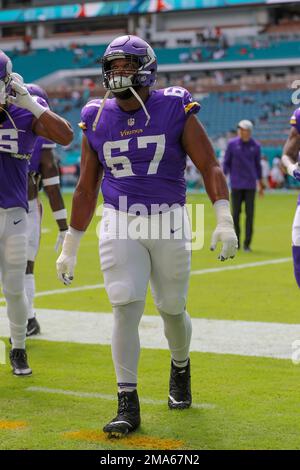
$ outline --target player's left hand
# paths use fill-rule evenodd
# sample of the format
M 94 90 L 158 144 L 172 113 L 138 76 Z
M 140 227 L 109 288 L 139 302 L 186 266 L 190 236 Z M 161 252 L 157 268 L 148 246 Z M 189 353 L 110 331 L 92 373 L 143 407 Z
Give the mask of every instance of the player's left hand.
M 64 241 L 63 242 L 62 251 L 56 262 L 57 274 L 59 279 L 66 285 L 70 285 L 74 278 L 74 270 L 76 265 L 77 259 L 77 253 L 79 246 L 80 240 L 84 233 L 84 231 L 79 231 L 75 229 L 70 226 L 65 235 Z
M 238 240 L 233 226 L 229 225 L 225 225 L 218 224 L 212 236 L 211 245 L 211 250 L 214 251 L 219 241 L 222 243 L 222 249 L 220 254 L 217 258 L 221 261 L 225 261 L 229 258 L 234 258 L 238 247 Z
M 222 249 L 220 254 L 218 257 L 219 260 L 224 261 L 230 258 L 234 258 L 236 251 L 238 247 L 238 240 L 234 228 L 233 220 L 231 215 L 229 202 L 226 198 L 215 201 L 214 206 L 216 213 L 217 222 L 217 226 L 212 236 L 211 245 L 211 250 L 214 251 L 219 241 L 222 243 Z
M 66 234 L 68 230 L 60 230 L 57 236 L 55 247 L 55 251 L 58 252 L 61 247 L 62 247 Z
M 76 260 L 77 262 L 76 256 L 71 256 L 67 254 L 63 250 L 58 258 L 56 262 L 56 266 L 58 278 L 67 286 L 71 285 L 72 282 L 74 278 L 74 271 L 76 264 Z

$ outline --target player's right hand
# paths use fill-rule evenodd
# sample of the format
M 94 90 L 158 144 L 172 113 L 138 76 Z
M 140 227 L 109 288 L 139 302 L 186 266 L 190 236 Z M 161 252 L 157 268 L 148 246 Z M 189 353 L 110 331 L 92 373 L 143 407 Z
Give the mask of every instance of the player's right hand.
M 11 86 L 12 90 L 15 94 L 15 96 L 11 95 L 8 95 L 7 100 L 8 103 L 21 108 L 26 109 L 32 113 L 38 120 L 42 114 L 47 111 L 47 107 L 43 106 L 36 101 L 30 94 L 25 85 L 22 81 L 23 77 L 19 75 L 14 76 L 11 82 Z
M 65 285 L 70 286 L 74 278 L 74 271 L 77 259 L 76 256 L 72 256 L 65 254 L 63 250 L 57 260 L 56 263 L 57 274 L 60 281 L 64 283 Z
M 68 230 L 60 230 L 57 236 L 55 247 L 55 251 L 58 252 L 60 248 L 61 246 L 62 248 L 63 244 L 66 234 Z

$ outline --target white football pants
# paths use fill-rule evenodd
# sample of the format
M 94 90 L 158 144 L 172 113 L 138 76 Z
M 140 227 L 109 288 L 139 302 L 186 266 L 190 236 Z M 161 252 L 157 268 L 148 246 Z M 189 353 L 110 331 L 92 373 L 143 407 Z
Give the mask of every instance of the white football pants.
M 27 233 L 28 241 L 28 252 L 27 257 L 28 261 L 34 262 L 38 253 L 39 248 L 40 244 L 42 216 L 43 210 L 41 202 L 36 198 L 29 201 L 28 224 L 28 229 Z M 26 295 L 28 303 L 28 319 L 35 317 L 34 308 L 35 286 L 35 281 L 34 274 L 28 273 L 25 277 L 25 287 Z
M 191 321 L 185 309 L 189 280 L 191 260 L 191 252 L 190 248 L 191 232 L 189 219 L 185 208 L 181 207 L 167 213 L 145 217 L 130 215 L 105 207 L 100 228 L 100 241 L 99 245 L 101 266 L 103 272 L 105 287 L 114 312 L 114 323 L 112 343 L 112 350 L 118 385 L 122 384 L 126 388 L 137 384 L 137 370 L 140 348 L 138 330 L 139 322 L 143 313 L 146 294 L 149 281 L 156 306 L 164 321 L 164 331 L 170 347 L 172 358 L 179 363 L 186 361 L 189 355 L 189 350 L 191 335 Z
M 29 206 L 28 219 L 28 227 L 27 231 L 28 243 L 28 250 L 27 259 L 34 262 L 38 252 L 40 243 L 41 228 L 42 212 L 42 206 L 38 198 L 28 201 Z
M 9 319 L 11 336 L 13 348 L 25 348 L 25 344 L 27 321 L 27 303 L 24 286 L 25 278 L 25 272 L 27 260 L 27 214 L 24 208 L 0 209 L 0 265 L 3 293 L 6 299 L 7 305 L 7 314 Z

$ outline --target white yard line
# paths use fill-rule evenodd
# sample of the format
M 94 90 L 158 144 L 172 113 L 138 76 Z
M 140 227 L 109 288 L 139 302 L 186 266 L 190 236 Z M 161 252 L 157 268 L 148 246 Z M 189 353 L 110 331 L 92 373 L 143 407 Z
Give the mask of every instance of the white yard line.
M 280 264 L 285 263 L 292 261 L 291 257 L 286 258 L 282 258 L 242 264 L 236 265 L 224 266 L 217 268 L 210 268 L 198 270 L 191 271 L 191 275 L 201 275 L 220 272 L 227 271 L 231 271 L 250 268 L 263 266 Z M 92 285 L 88 285 L 70 288 L 65 287 L 60 289 L 50 290 L 38 292 L 36 293 L 35 297 L 40 297 L 59 294 L 66 294 L 75 292 L 88 290 L 99 289 L 104 288 L 104 284 L 94 284 Z M 2 296 L 0 299 L 0 304 L 5 303 L 5 300 Z
M 78 397 L 83 398 L 93 398 L 111 401 L 116 401 L 116 395 L 110 395 L 93 392 L 80 392 L 76 391 L 59 389 L 55 389 L 44 387 L 28 387 L 25 391 L 34 392 L 44 393 L 51 394 L 58 394 L 62 395 Z M 148 398 L 140 398 L 140 402 L 143 404 L 158 405 L 166 405 L 166 400 L 156 400 Z M 215 405 L 207 403 L 193 403 L 192 407 L 202 409 L 211 409 L 215 408 Z
M 37 292 L 35 295 L 36 298 L 46 296 L 60 294 L 64 294 L 82 291 L 104 288 L 104 284 L 95 284 L 91 285 L 87 285 L 76 287 L 64 288 L 45 291 Z M 5 303 L 5 299 L 4 298 L 0 298 L 0 303 Z
M 191 271 L 191 275 L 201 275 L 205 274 L 212 273 L 227 271 L 237 270 L 263 266 L 280 264 L 285 263 L 292 261 L 292 260 L 291 256 L 287 258 L 281 258 L 277 259 L 260 261 L 256 262 L 242 264 L 236 265 L 231 265 L 218 268 L 211 268 Z
M 221 354 L 233 354 L 243 356 L 253 356 L 283 359 L 291 359 L 293 351 L 293 342 L 300 339 L 300 324 L 293 324 L 223 320 L 215 320 L 192 318 L 193 332 L 191 347 L 191 351 Z M 37 309 L 37 315 L 41 324 L 42 335 L 30 340 L 39 339 L 43 340 L 76 343 L 110 345 L 113 322 L 113 315 L 109 313 L 97 313 L 59 310 Z M 144 315 L 140 327 L 141 347 L 151 349 L 169 349 L 163 333 L 163 325 L 160 317 Z M 9 336 L 8 323 L 4 308 L 0 307 L 0 336 Z

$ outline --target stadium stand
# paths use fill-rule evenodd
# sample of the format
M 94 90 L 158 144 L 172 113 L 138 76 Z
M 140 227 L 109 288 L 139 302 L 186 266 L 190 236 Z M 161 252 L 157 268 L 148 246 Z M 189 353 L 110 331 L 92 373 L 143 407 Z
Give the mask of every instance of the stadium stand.
M 171 64 L 187 64 L 213 62 L 221 62 L 256 60 L 298 58 L 300 54 L 300 45 L 299 41 L 286 41 L 272 41 L 268 44 L 254 48 L 247 43 L 242 43 L 223 49 L 218 46 L 205 47 L 207 46 L 171 48 L 155 48 L 158 59 L 160 65 Z M 15 70 L 24 70 L 24 76 L 27 82 L 31 82 L 56 71 L 64 69 L 73 69 L 94 67 L 97 66 L 97 59 L 101 56 L 105 49 L 103 44 L 95 45 L 91 46 L 71 44 L 68 49 L 64 48 L 53 47 L 49 49 L 35 49 L 25 54 L 17 50 L 8 52 L 14 62 Z

